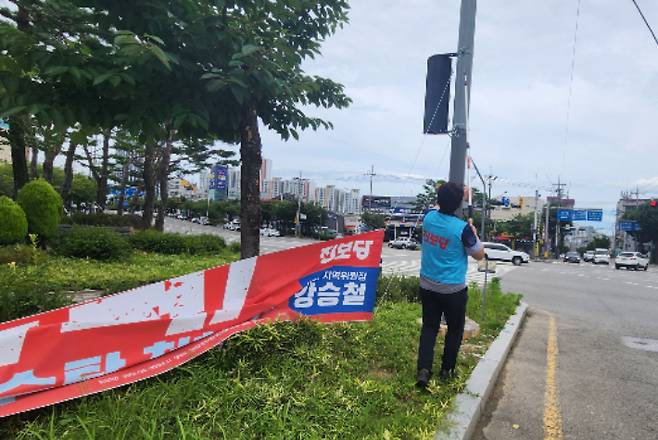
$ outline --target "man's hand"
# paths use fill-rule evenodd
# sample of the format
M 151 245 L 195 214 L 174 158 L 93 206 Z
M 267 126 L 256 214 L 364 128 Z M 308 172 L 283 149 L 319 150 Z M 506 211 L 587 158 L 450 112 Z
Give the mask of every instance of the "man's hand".
M 486 257 L 486 254 L 483 246 L 480 241 L 479 237 L 477 234 L 477 230 L 473 223 L 472 217 L 468 219 L 468 224 L 472 231 L 475 236 L 476 237 L 480 247 L 479 250 L 475 251 L 469 251 L 470 256 L 479 261 Z
M 477 229 L 474 225 L 473 220 L 474 219 L 470 218 L 468 219 L 468 223 L 474 234 L 479 238 L 477 231 Z

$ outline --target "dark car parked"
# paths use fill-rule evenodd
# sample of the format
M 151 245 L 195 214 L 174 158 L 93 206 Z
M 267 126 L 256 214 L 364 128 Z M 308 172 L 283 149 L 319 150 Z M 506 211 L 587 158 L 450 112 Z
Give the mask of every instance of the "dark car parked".
M 567 252 L 565 256 L 564 257 L 564 262 L 575 263 L 579 263 L 581 262 L 581 258 L 579 253 L 577 252 Z

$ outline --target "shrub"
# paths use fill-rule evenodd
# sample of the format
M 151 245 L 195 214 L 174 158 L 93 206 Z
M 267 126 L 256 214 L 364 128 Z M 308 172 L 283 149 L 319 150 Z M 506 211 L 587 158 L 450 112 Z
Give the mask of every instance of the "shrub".
M 142 224 L 142 220 L 141 217 L 133 214 L 122 215 L 99 213 L 87 214 L 78 212 L 74 212 L 62 220 L 62 223 L 92 226 L 130 227 L 137 228 L 141 228 Z
M 28 229 L 27 219 L 25 213 L 21 207 L 8 197 L 4 196 L 0 196 L 0 244 L 12 244 L 21 242 L 26 237 Z
M 136 233 L 131 236 L 130 241 L 133 247 L 145 251 L 166 254 L 181 254 L 185 253 L 194 254 L 210 254 L 219 252 L 226 247 L 225 240 L 221 237 L 208 234 L 187 236 L 173 233 L 164 233 L 154 230 L 144 230 Z
M 187 247 L 184 235 L 172 233 L 164 233 L 154 230 L 144 230 L 133 234 L 130 238 L 130 242 L 133 248 L 149 252 L 153 252 L 167 254 L 181 254 L 186 252 Z
M 28 270 L 14 269 L 0 267 L 0 322 L 11 320 L 64 306 L 70 302 L 64 294 L 53 292 L 43 292 L 43 280 L 48 278 L 40 270 L 38 266 L 30 266 Z
M 69 233 L 61 234 L 53 244 L 54 251 L 60 255 L 78 258 L 90 258 L 98 260 L 116 260 L 129 254 L 131 250 L 128 241 L 118 234 L 110 230 L 104 228 L 85 226 L 74 226 Z
M 236 241 L 237 242 L 232 242 L 229 246 L 229 250 L 233 252 L 237 252 L 237 253 L 241 252 L 241 243 Z
M 419 277 L 411 277 L 391 275 L 379 277 L 377 296 L 377 303 L 386 302 L 419 302 L 419 298 L 418 294 L 419 288 Z
M 44 252 L 31 245 L 17 244 L 11 246 L 0 246 L 0 265 L 8 264 L 13 262 L 17 264 L 34 264 L 44 256 Z
M 225 240 L 219 236 L 208 234 L 203 234 L 199 235 L 185 236 L 189 253 L 194 254 L 210 254 L 217 253 L 226 248 Z
M 44 238 L 52 237 L 56 234 L 63 210 L 63 205 L 62 198 L 46 180 L 42 179 L 36 179 L 26 184 L 18 193 L 17 201 L 24 211 L 26 215 L 28 223 L 28 229 L 30 233 L 34 233 Z

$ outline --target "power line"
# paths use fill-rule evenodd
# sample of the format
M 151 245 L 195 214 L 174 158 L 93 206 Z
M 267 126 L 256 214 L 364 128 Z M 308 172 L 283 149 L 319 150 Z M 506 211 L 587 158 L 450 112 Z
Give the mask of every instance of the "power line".
M 647 27 L 657 45 L 658 45 L 658 39 L 652 28 L 648 22 L 640 7 L 636 1 L 637 0 L 632 0 L 640 15 Z
M 569 89 L 568 96 L 564 143 L 563 150 L 562 169 L 564 169 L 566 158 L 566 151 L 568 144 L 570 120 L 571 106 L 573 87 L 576 57 L 577 39 L 578 35 L 581 0 L 578 0 L 576 12 L 575 27 L 573 40 L 572 55 L 570 71 Z

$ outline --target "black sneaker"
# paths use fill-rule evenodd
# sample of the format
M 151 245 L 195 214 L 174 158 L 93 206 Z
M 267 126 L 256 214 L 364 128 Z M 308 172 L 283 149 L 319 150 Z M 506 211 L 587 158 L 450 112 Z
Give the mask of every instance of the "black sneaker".
M 426 388 L 428 385 L 429 381 L 431 377 L 431 372 L 426 369 L 422 369 L 417 372 L 416 381 L 416 386 L 420 388 Z
M 439 374 L 439 378 L 441 382 L 448 382 L 454 379 L 456 376 L 455 370 L 444 370 L 442 369 Z

